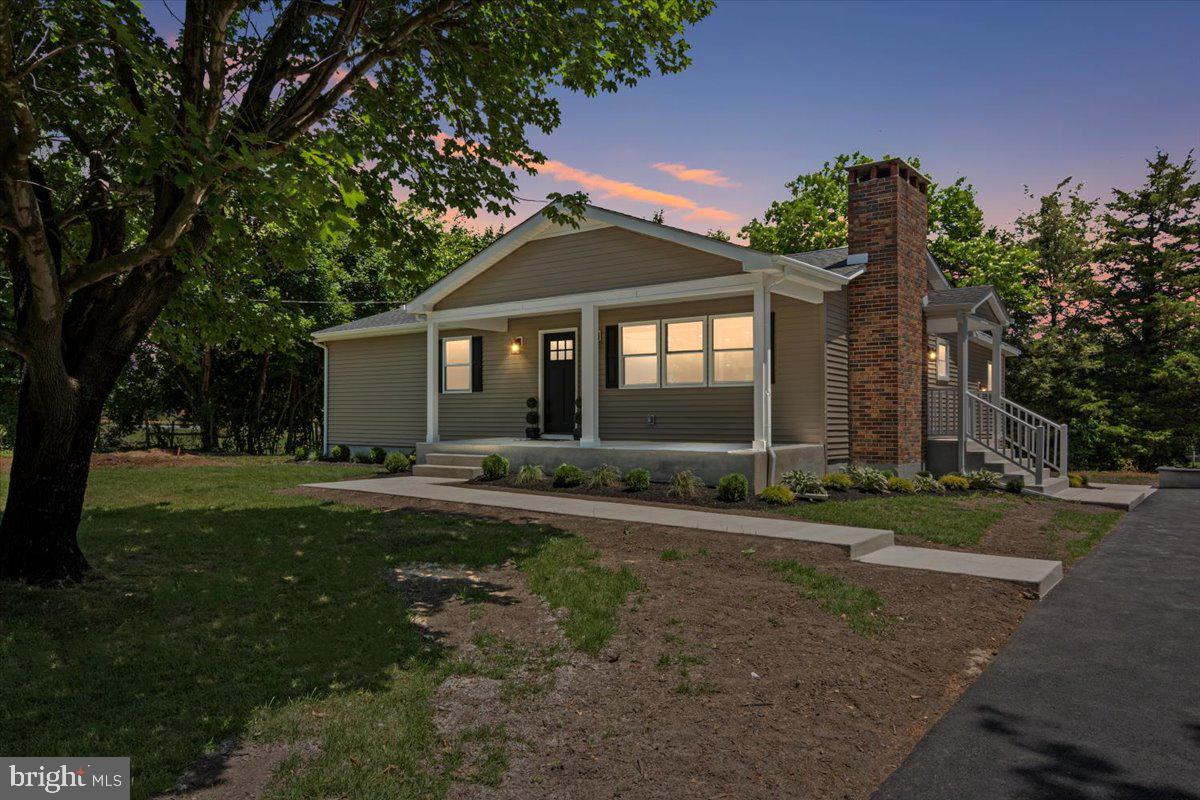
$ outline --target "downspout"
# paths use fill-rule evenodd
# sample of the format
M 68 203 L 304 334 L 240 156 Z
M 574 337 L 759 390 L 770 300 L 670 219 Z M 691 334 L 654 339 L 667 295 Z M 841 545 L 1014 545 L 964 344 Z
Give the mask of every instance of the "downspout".
M 329 457 L 328 432 L 329 378 L 329 353 L 327 344 L 323 342 L 318 342 L 318 346 L 323 350 L 323 392 L 322 415 L 322 455 Z
M 769 301 L 772 288 L 784 280 L 783 275 L 767 283 L 765 289 L 768 300 L 768 313 L 766 323 L 768 335 L 766 345 L 766 361 L 765 414 L 764 427 L 768 460 L 767 486 L 774 485 L 776 481 L 776 468 L 777 456 L 773 441 L 773 373 L 772 369 L 773 361 L 773 344 L 769 336 L 771 329 L 770 319 L 774 312 Z

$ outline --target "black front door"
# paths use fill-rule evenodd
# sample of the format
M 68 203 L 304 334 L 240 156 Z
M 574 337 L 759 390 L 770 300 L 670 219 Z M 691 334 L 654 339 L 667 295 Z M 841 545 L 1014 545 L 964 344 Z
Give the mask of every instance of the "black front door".
M 576 391 L 575 354 L 575 334 L 571 332 L 545 333 L 543 341 L 543 431 L 548 434 L 569 434 L 573 432 Z

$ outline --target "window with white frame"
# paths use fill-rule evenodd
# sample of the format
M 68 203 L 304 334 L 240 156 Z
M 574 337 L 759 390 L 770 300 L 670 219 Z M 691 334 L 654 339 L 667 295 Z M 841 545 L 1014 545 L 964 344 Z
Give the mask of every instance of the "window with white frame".
M 471 336 L 447 338 L 442 340 L 443 356 L 443 393 L 471 392 L 472 363 L 471 358 Z
M 950 377 L 949 362 L 949 348 L 948 344 L 945 340 L 938 338 L 936 344 L 936 359 L 937 379 L 940 381 L 948 381 Z
M 993 377 L 993 364 L 989 361 L 986 366 L 986 384 L 983 388 L 983 391 L 991 392 L 994 388 Z
M 663 386 L 705 386 L 705 317 L 688 319 L 663 320 L 663 331 L 665 343 Z
M 752 314 L 712 316 L 710 322 L 712 355 L 710 381 L 711 385 L 753 384 L 754 374 L 753 342 L 754 338 Z
M 619 327 L 620 361 L 620 385 L 624 388 L 635 388 L 656 387 L 660 385 L 659 374 L 659 325 L 657 321 L 621 323 Z

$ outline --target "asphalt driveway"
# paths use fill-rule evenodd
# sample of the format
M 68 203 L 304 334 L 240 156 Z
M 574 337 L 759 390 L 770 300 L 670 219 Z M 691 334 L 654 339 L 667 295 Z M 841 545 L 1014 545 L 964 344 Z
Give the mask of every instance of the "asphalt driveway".
M 929 733 L 875 795 L 875 800 L 962 800 L 966 798 L 1041 800 L 1143 799 L 1200 800 L 1200 490 L 1159 490 L 1132 512 L 1025 620 L 998 658 Z

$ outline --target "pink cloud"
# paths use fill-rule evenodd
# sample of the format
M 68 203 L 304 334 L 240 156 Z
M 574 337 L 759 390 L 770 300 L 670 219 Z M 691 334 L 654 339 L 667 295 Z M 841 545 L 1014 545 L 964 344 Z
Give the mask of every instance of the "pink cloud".
M 726 188 L 735 188 L 740 186 L 718 170 L 698 168 L 691 168 L 679 163 L 658 162 L 650 165 L 655 169 L 668 174 L 683 182 L 692 182 L 710 186 Z
M 625 199 L 690 212 L 684 216 L 692 220 L 719 221 L 730 221 L 738 219 L 737 215 L 721 209 L 700 206 L 696 201 L 684 196 L 660 191 L 575 168 L 560 162 L 550 160 L 538 168 L 540 173 L 549 175 L 556 180 L 576 184 L 587 190 L 601 193 L 604 197 Z

